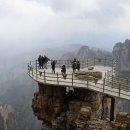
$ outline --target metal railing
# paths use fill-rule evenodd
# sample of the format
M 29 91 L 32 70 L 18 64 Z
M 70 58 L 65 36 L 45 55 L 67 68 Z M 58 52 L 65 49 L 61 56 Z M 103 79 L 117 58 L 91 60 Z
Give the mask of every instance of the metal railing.
M 109 58 L 110 59 L 104 58 L 97 58 L 93 57 L 95 58 L 89 58 L 85 60 L 81 60 L 80 62 L 81 66 L 81 68 L 86 68 L 86 67 L 98 65 L 106 67 L 105 66 L 113 67 L 112 68 L 113 71 L 116 63 L 113 59 Z M 67 68 L 71 68 L 72 66 L 72 60 L 56 60 L 56 67 L 59 68 L 57 67 L 61 68 L 62 65 L 66 65 Z M 34 68 L 38 67 L 39 65 L 37 60 L 33 60 L 35 61 L 32 61 L 28 64 L 30 65 Z M 47 64 L 50 68 L 51 67 L 51 60 L 47 62 Z
M 101 92 L 106 94 L 123 98 L 130 100 L 130 85 L 129 85 L 127 80 L 126 79 L 118 80 L 117 79 L 114 74 L 113 72 L 114 68 L 114 64 L 113 60 L 110 60 L 111 63 L 107 64 L 108 60 L 98 59 L 94 58 L 96 59 L 89 59 L 85 61 L 80 61 L 82 69 L 83 68 L 85 68 L 93 65 L 93 66 L 97 65 L 108 66 L 112 67 L 112 70 L 106 72 L 104 77 L 101 79 L 100 80 L 94 77 L 92 79 L 92 77 L 85 80 L 78 79 L 75 75 L 74 73 L 69 74 L 68 73 L 66 79 L 63 75 L 63 74 L 57 72 L 55 74 L 47 72 L 47 70 L 39 69 L 39 66 L 37 60 L 35 61 L 30 62 L 28 65 L 28 72 L 29 76 L 33 78 L 35 80 L 40 83 L 58 85 L 62 86 L 77 87 L 91 89 L 95 91 Z M 57 60 L 56 68 L 61 68 L 62 65 L 65 64 L 67 68 L 71 68 L 71 61 L 59 60 Z M 51 62 L 49 61 L 47 65 L 49 69 L 51 66 Z M 99 80 L 98 81 L 95 85 L 95 80 Z M 101 62 L 102 61 L 104 62 Z

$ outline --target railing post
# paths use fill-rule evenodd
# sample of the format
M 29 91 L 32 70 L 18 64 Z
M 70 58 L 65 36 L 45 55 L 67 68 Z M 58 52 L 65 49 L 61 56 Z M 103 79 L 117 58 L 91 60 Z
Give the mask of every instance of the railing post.
M 120 94 L 121 89 L 121 85 L 119 83 L 119 97 L 121 93 Z
M 37 59 L 36 61 L 36 81 L 37 79 Z
M 46 81 L 45 70 L 44 71 L 44 83 L 46 83 Z
M 103 84 L 103 92 L 104 94 L 105 84 L 105 79 L 104 77 Z
M 73 85 L 73 72 L 72 74 L 72 87 Z
M 105 79 L 107 76 L 106 75 L 107 75 L 105 71 L 105 76 L 104 75 Z
M 57 84 L 59 84 L 59 79 L 58 81 L 59 76 L 58 78 L 58 73 L 57 71 Z

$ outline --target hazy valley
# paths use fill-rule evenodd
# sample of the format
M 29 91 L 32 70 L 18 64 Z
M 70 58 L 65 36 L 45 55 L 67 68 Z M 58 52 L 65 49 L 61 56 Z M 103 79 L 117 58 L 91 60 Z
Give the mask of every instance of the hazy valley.
M 3 110 L 0 115 L 1 124 L 1 128 L 0 130 L 31 130 L 29 129 L 36 130 L 40 130 L 41 126 L 40 122 L 39 122 L 33 114 L 31 106 L 32 102 L 32 98 L 35 91 L 36 93 L 38 89 L 37 83 L 34 82 L 27 74 L 27 63 L 31 60 L 32 60 L 36 59 L 39 55 L 39 54 L 43 55 L 46 54 L 50 59 L 54 59 L 73 60 L 75 57 L 80 60 L 84 60 L 91 57 L 101 57 L 103 58 L 108 57 L 112 57 L 112 53 L 108 51 L 103 50 L 96 48 L 89 47 L 84 45 L 84 46 L 76 44 L 77 45 L 73 44 L 74 45 L 70 45 L 63 48 L 52 48 L 43 50 L 31 51 L 33 52 L 18 55 L 12 58 L 8 57 L 8 55 L 5 59 L 1 57 L 2 61 L 0 64 L 1 75 L 0 76 L 0 101 L 3 102 L 2 104 L 12 105 L 10 106 L 13 111 L 11 111 L 11 117 L 10 114 L 10 110 L 7 109 L 8 120 L 11 122 L 9 124 L 5 123 L 5 116 L 2 114 Z M 130 112 L 128 103 L 130 104 L 129 102 L 121 100 L 117 100 L 117 104 L 116 111 L 125 111 Z M 128 107 L 124 107 L 126 106 L 123 104 L 127 104 Z M 0 105 L 3 109 L 4 109 L 3 105 Z M 6 129 L 8 126 L 10 128 Z M 8 125 L 5 127 L 5 124 Z

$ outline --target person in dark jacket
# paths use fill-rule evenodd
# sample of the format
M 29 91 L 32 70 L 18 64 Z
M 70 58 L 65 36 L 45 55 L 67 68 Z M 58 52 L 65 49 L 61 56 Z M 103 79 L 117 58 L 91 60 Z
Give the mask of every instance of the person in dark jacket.
M 72 67 L 74 74 L 76 70 L 76 63 L 77 65 L 76 60 L 76 59 L 75 57 L 73 62 L 72 60 Z
M 50 59 L 45 55 L 44 56 L 45 63 L 44 64 L 44 69 L 47 69 L 47 63 Z
M 56 61 L 54 59 L 51 63 L 52 69 L 52 73 L 56 74 L 55 73 L 55 67 Z
M 64 64 L 61 68 L 61 72 L 64 74 L 66 74 L 66 66 Z
M 42 56 L 40 54 L 38 58 L 39 67 L 41 70 L 42 64 Z
M 76 65 L 78 72 L 80 69 L 80 61 L 77 61 L 77 65 Z
M 45 59 L 42 55 L 41 57 L 41 61 L 42 59 L 41 63 L 41 67 L 43 70 L 44 67 Z
M 67 76 L 66 71 L 66 66 L 64 64 L 61 68 L 61 72 L 63 76 L 63 77 L 65 80 Z

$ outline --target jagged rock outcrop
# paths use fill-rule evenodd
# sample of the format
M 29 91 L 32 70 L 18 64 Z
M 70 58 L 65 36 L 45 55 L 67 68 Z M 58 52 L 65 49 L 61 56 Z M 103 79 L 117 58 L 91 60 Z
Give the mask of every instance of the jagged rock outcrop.
M 1 102 L 0 103 L 0 130 L 17 130 L 17 125 L 15 120 L 14 113 L 15 112 L 13 108 L 9 105 L 5 104 Z
M 116 115 L 116 120 L 111 123 L 112 129 L 113 130 L 130 130 L 130 115 L 125 112 L 121 112 Z
M 47 85 L 39 84 L 39 92 L 35 93 L 32 102 L 32 106 L 34 114 L 37 118 L 43 122 L 42 129 L 40 130 L 109 130 L 110 126 L 107 120 L 109 117 L 108 108 L 110 107 L 104 107 L 106 102 L 105 100 L 105 103 L 102 102 L 104 97 L 102 94 L 83 89 L 74 88 L 74 90 L 70 90 L 69 92 L 66 92 L 66 88 L 64 87 L 55 86 L 51 85 Z M 103 118 L 103 121 L 100 119 Z
M 115 45 L 113 49 L 113 56 L 117 63 L 116 66 L 116 73 L 118 76 L 129 77 L 130 77 L 130 40 L 126 39 L 128 40 L 124 40 L 126 41 L 123 43 L 120 42 Z
M 77 51 L 79 52 L 70 52 L 63 54 L 61 58 L 59 59 L 66 60 L 74 60 L 72 59 L 77 58 L 79 60 L 86 60 L 88 58 L 92 58 L 96 57 L 100 58 L 104 58 L 108 57 L 108 58 L 112 57 L 111 53 L 101 49 L 97 48 L 94 49 L 84 45 L 85 46 L 79 47 L 81 48 Z
M 79 50 L 76 56 L 77 59 L 80 60 L 84 60 L 88 58 L 94 57 L 95 55 L 94 51 L 93 51 L 87 46 L 82 46 Z
M 110 52 L 97 48 L 94 49 L 87 46 L 82 46 L 79 50 L 76 56 L 77 59 L 82 60 L 86 60 L 87 58 L 91 58 L 95 57 L 100 58 L 112 58 L 112 56 Z

